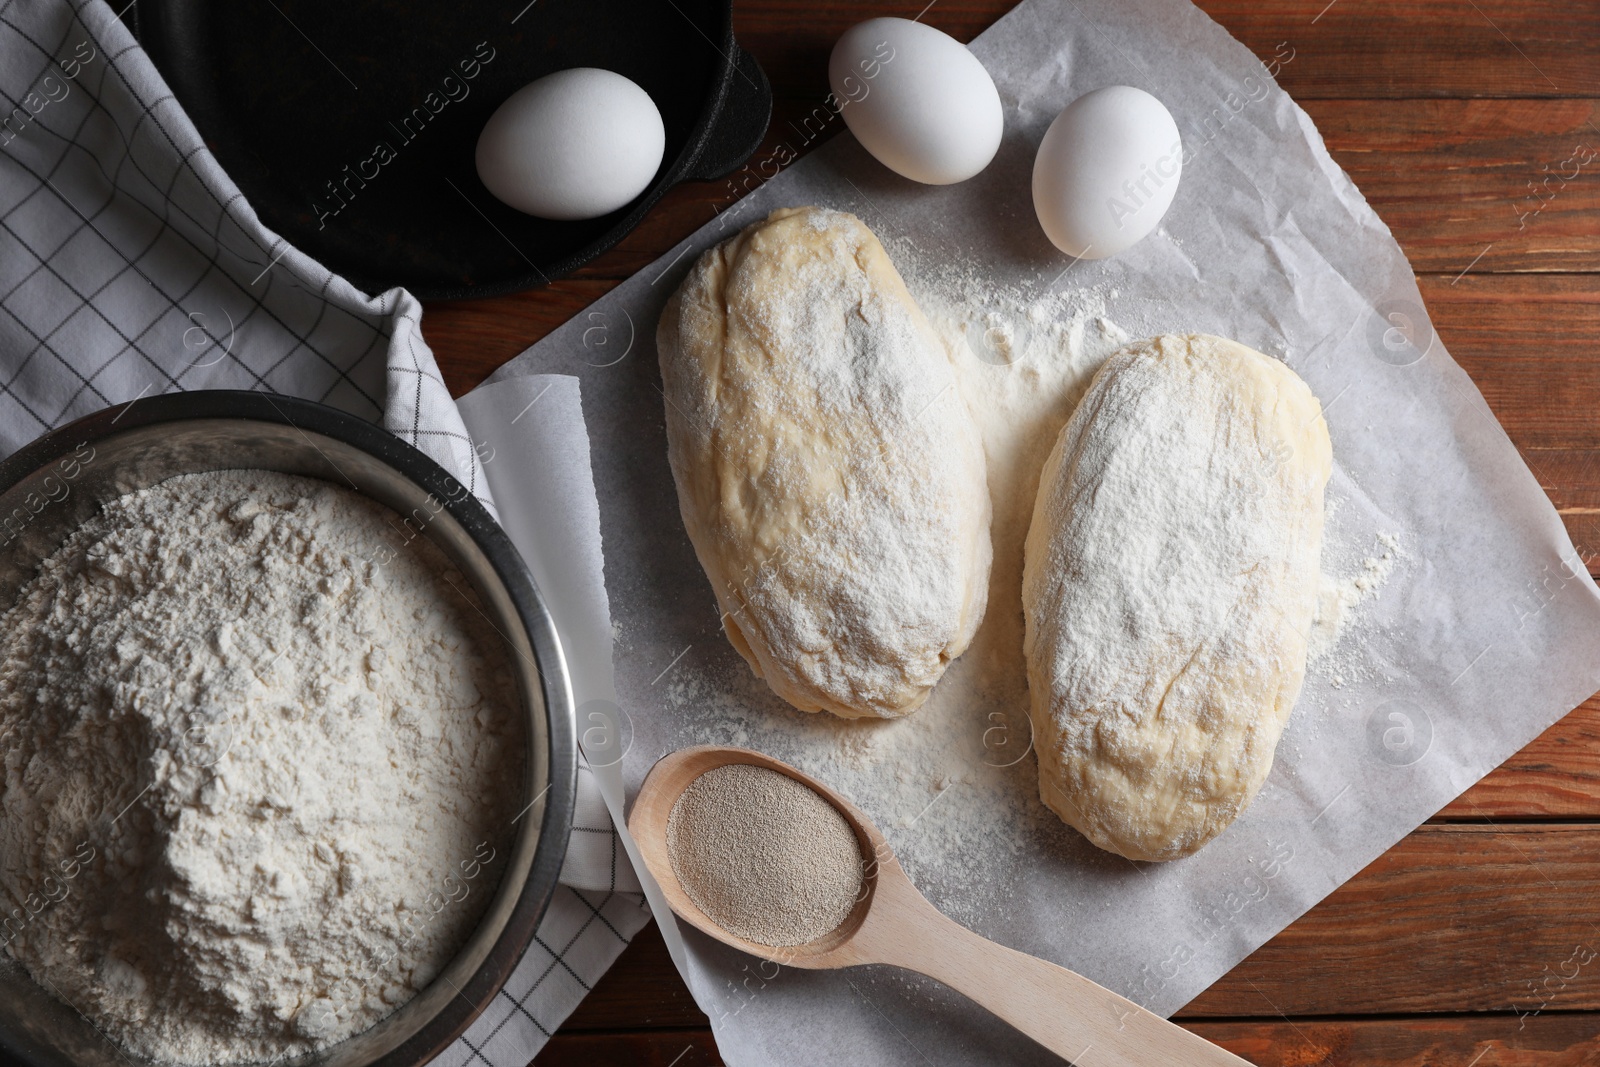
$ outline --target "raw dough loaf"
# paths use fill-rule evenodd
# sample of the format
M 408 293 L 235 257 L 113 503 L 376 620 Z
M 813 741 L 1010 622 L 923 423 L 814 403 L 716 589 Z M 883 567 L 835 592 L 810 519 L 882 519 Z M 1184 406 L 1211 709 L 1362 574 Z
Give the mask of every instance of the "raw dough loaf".
M 1095 844 L 1134 860 L 1169 860 L 1191 854 L 1227 827 L 1251 801 L 1269 772 L 1275 749 L 1302 685 L 1320 561 L 1324 489 L 1331 469 L 1331 446 L 1319 403 L 1304 382 L 1284 364 L 1235 342 L 1205 335 L 1168 335 L 1124 347 L 1100 369 L 1047 459 L 1026 547 L 1024 591 L 1027 659 L 1042 801 Z
M 729 640 L 776 693 L 803 711 L 827 710 L 844 717 L 904 715 L 920 705 L 947 665 L 967 647 L 983 616 L 991 558 L 990 513 L 981 440 L 956 387 L 949 358 L 873 233 L 853 215 L 817 208 L 782 209 L 702 256 L 662 313 L 657 335 L 671 464 L 687 531 L 719 601 Z

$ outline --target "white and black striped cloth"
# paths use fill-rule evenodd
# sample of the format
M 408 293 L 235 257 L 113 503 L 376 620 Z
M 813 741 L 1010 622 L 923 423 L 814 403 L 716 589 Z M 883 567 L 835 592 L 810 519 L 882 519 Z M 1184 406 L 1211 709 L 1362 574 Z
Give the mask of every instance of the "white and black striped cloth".
M 50 428 L 104 407 L 160 392 L 206 388 L 260 389 L 318 400 L 380 423 L 439 462 L 493 507 L 471 440 L 420 331 L 421 305 L 403 289 L 370 298 L 266 229 L 218 164 L 136 41 L 104 0 L 0 0 L 0 315 L 0 455 L 8 454 Z M 588 769 L 582 773 L 575 831 L 556 897 L 515 977 L 461 1040 L 436 1062 L 446 1066 L 523 1067 L 650 917 Z

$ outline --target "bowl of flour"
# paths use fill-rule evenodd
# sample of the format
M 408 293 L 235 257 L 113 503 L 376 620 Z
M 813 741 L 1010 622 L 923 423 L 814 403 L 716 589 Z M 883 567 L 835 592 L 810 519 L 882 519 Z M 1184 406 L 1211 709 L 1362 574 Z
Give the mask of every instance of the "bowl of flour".
M 423 1064 L 454 1041 L 512 973 L 552 895 L 570 830 L 577 767 L 570 693 L 555 631 L 527 569 L 492 517 L 466 488 L 418 451 L 370 424 L 321 405 L 258 393 L 199 392 L 144 399 L 55 430 L 0 464 L 0 1059 L 42 1065 Z

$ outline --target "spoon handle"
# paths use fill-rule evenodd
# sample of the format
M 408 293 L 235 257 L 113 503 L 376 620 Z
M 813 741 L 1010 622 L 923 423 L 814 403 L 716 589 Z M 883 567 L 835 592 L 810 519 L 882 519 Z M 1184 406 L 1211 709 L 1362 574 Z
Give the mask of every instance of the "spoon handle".
M 881 961 L 923 973 L 967 996 L 1047 1048 L 1084 1067 L 1149 1067 L 1160 1064 L 1182 1064 L 1188 1067 L 1250 1067 L 1248 1062 L 1072 971 L 984 939 L 929 907 L 916 918 L 924 920 L 921 936 L 896 939 L 896 950 Z

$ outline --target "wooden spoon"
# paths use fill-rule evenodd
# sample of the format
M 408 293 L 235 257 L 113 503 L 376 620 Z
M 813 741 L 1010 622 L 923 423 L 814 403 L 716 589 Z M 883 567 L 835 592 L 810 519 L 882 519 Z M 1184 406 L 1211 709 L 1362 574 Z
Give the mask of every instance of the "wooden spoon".
M 913 886 L 881 833 L 864 813 L 829 787 L 785 763 L 754 751 L 718 745 L 682 749 L 661 759 L 648 774 L 635 801 L 628 826 L 645 861 L 676 915 L 706 934 L 747 953 L 785 965 L 810 969 L 830 969 L 868 964 L 891 964 L 929 976 L 969 997 L 1050 1050 L 1086 1067 L 1147 1067 L 1170 1064 L 1198 1067 L 1249 1067 L 1249 1063 L 1073 972 L 982 938 L 942 915 Z M 670 812 L 684 789 L 707 771 L 728 764 L 747 764 L 777 771 L 799 781 L 833 804 L 853 828 L 863 853 L 865 880 L 860 900 L 841 926 L 805 945 L 777 948 L 746 940 L 722 928 L 696 906 L 680 884 L 668 854 L 667 829 Z

